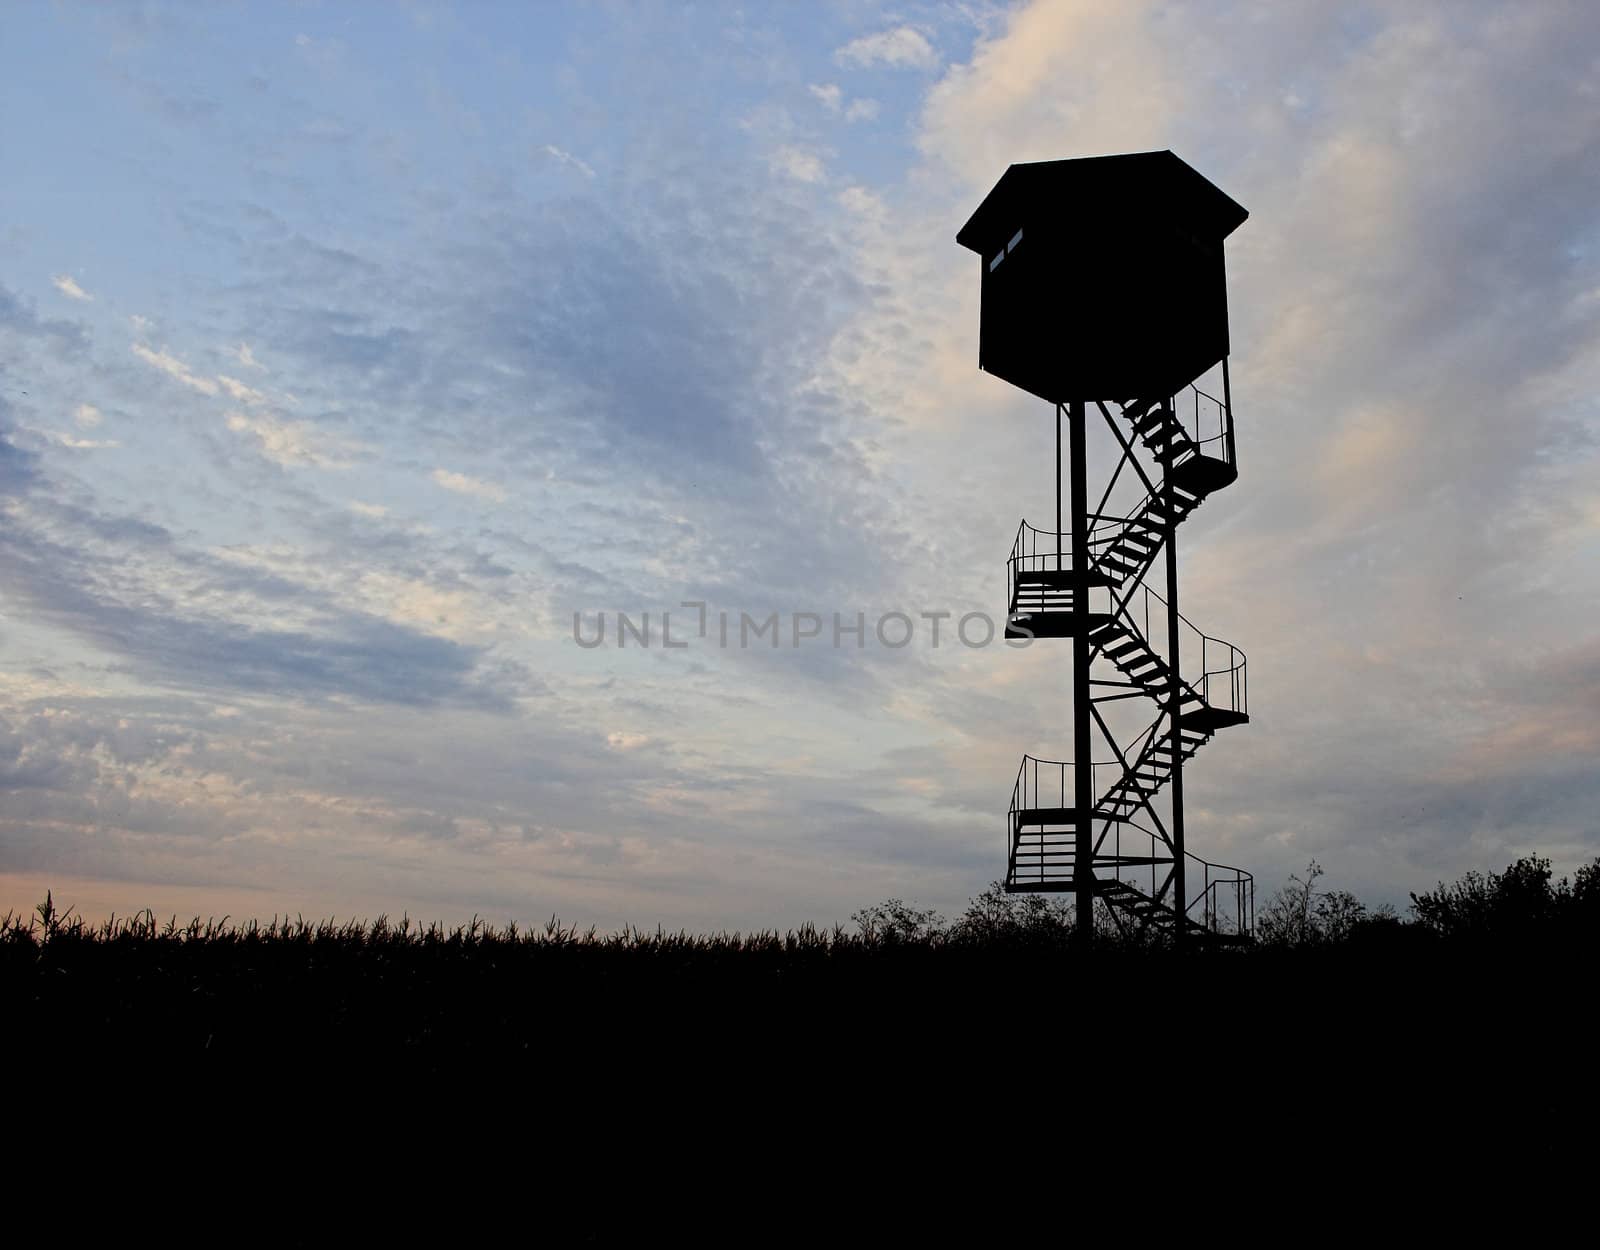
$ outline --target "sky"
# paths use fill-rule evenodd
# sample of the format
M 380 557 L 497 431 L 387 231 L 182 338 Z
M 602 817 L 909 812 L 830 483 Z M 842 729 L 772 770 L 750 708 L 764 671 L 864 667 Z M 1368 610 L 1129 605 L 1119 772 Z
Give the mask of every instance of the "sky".
M 968 645 L 952 631 L 965 613 L 1004 614 L 1006 562 L 1019 521 L 1052 523 L 1053 410 L 977 369 L 979 263 L 953 236 L 1010 162 L 1171 148 L 1251 212 L 1227 246 L 1240 481 L 1199 509 L 1179 533 L 1184 614 L 1248 653 L 1251 724 L 1218 734 L 1186 771 L 1189 848 L 1254 872 L 1263 897 L 1311 858 L 1371 904 L 1536 852 L 1567 872 L 1600 852 L 1600 12 L 1581 3 L 819 3 L 813 4 L 33 4 L 8 11 L 0 72 L 0 913 L 54 897 L 89 914 L 400 916 L 721 929 L 832 923 L 892 895 L 952 912 L 1004 872 L 1006 809 L 1021 756 L 1070 753 L 1068 644 Z M 778 612 L 780 638 L 738 636 Z M 617 613 L 653 634 L 617 637 Z

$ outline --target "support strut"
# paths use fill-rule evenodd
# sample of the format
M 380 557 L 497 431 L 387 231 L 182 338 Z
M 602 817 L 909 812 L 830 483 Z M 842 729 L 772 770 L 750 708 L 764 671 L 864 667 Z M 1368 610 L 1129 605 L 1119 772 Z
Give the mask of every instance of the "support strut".
M 1073 606 L 1078 618 L 1073 638 L 1075 856 L 1074 885 L 1076 912 L 1076 939 L 1082 948 L 1092 945 L 1095 881 L 1091 824 L 1095 801 L 1093 782 L 1091 728 L 1091 641 L 1088 636 L 1089 614 L 1089 561 L 1087 557 L 1086 412 L 1084 401 L 1073 401 L 1069 410 L 1072 532 L 1079 536 L 1079 554 L 1073 564 Z

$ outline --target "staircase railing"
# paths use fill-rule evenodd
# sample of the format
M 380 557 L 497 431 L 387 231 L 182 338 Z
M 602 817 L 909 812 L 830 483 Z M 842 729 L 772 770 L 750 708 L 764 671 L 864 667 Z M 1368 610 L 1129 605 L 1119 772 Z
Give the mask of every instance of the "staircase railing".
M 1231 410 L 1226 401 L 1190 385 L 1178 396 L 1174 406 L 1174 416 L 1201 454 L 1230 464 L 1234 464 L 1234 443 Z
M 1248 938 L 1254 935 L 1254 874 L 1233 866 L 1210 862 L 1187 853 L 1185 859 L 1192 862 L 1189 872 L 1191 881 L 1195 865 L 1201 869 L 1201 886 L 1188 905 L 1186 915 L 1199 923 L 1209 932 Z
M 1186 876 L 1192 892 L 1183 913 L 1188 921 L 1217 936 L 1251 936 L 1254 931 L 1254 875 L 1234 866 L 1213 862 L 1185 851 Z M 1160 898 L 1170 909 L 1172 900 L 1163 897 L 1162 869 L 1175 861 L 1170 845 L 1152 830 L 1134 820 L 1115 822 L 1113 849 L 1109 856 L 1097 856 L 1097 861 L 1114 865 L 1113 879 L 1135 885 L 1152 898 Z M 1150 876 L 1148 890 L 1143 886 L 1146 867 Z M 1148 847 L 1148 857 L 1133 853 Z
M 1078 543 L 1071 531 L 1060 533 L 1031 526 L 1025 519 L 1021 521 L 1007 562 L 1010 603 L 1013 612 L 1017 605 L 1019 575 L 1073 570 L 1075 557 L 1080 552 L 1086 552 L 1091 574 L 1101 575 L 1100 557 L 1115 546 L 1129 527 L 1134 526 L 1148 532 L 1160 532 L 1140 519 L 1137 510 L 1133 517 L 1091 514 L 1087 543 Z M 1115 599 L 1107 599 L 1108 606 Z
M 1050 866 L 1042 859 L 1031 866 L 1031 870 L 1020 870 L 1016 860 L 1019 811 L 1056 808 L 1071 810 L 1076 806 L 1075 769 L 1072 761 L 1046 760 L 1024 755 L 1014 786 L 1007 818 L 1006 840 L 1008 871 L 1008 881 L 1042 883 L 1049 880 L 1062 880 L 1061 874 L 1047 871 Z M 1099 797 L 1124 776 L 1124 766 L 1121 760 L 1111 759 L 1090 762 L 1091 794 Z
M 1177 913 L 1168 891 L 1175 857 L 1169 841 L 1138 820 L 1097 817 L 1094 822 L 1105 826 L 1093 842 L 1093 862 L 1098 878 L 1130 885 L 1166 908 L 1169 916 Z M 1017 811 L 1072 807 L 1071 762 L 1045 760 L 1025 755 L 1014 786 L 1007 832 L 1008 869 L 1011 881 L 1064 884 L 1070 879 L 1075 850 L 1068 848 L 1039 853 L 1041 858 L 1022 869 L 1016 864 Z M 1254 931 L 1254 879 L 1248 871 L 1185 852 L 1186 877 L 1191 892 L 1182 913 L 1188 923 L 1216 936 L 1251 936 Z M 1092 763 L 1091 770 L 1114 769 L 1121 779 L 1121 764 L 1117 760 Z
M 1020 523 L 1008 562 L 1008 614 L 1018 613 L 1020 596 L 1019 580 L 1025 575 L 1059 571 L 1066 573 L 1073 570 L 1075 552 L 1086 549 L 1091 570 L 1097 562 L 1097 554 L 1116 542 L 1126 524 L 1125 518 L 1092 517 L 1086 544 L 1076 543 L 1072 532 L 1057 533 L 1033 527 L 1024 520 Z M 1095 600 L 1105 599 L 1097 611 L 1109 612 L 1114 601 L 1109 593 L 1095 596 Z
M 1011 812 L 1043 808 L 1072 808 L 1076 804 L 1073 761 L 1052 761 L 1024 755 L 1013 790 Z M 1122 779 L 1124 767 L 1121 760 L 1113 759 L 1092 762 L 1090 766 L 1092 793 L 1099 797 L 1104 791 L 1100 783 L 1102 778 Z
M 1060 567 L 1064 571 L 1073 569 L 1073 554 L 1079 547 L 1070 531 L 1058 535 L 1056 531 L 1037 529 L 1023 520 L 1020 524 L 1008 561 L 1014 586 L 1016 572 L 1055 571 L 1059 545 Z M 1091 517 L 1088 545 L 1091 563 L 1096 552 L 1112 544 L 1126 523 L 1125 519 L 1113 517 Z
M 1180 669 L 1184 681 L 1212 707 L 1248 715 L 1247 656 L 1236 644 L 1205 634 L 1179 611 L 1180 634 L 1179 639 Z M 1166 634 L 1167 600 L 1147 585 L 1141 585 L 1125 602 L 1123 613 L 1159 655 L 1167 653 L 1165 646 L 1157 646 L 1155 639 Z M 1188 675 L 1192 669 L 1182 661 L 1185 655 L 1195 659 L 1197 651 L 1200 668 L 1198 677 Z M 1152 635 L 1152 625 L 1159 631 Z

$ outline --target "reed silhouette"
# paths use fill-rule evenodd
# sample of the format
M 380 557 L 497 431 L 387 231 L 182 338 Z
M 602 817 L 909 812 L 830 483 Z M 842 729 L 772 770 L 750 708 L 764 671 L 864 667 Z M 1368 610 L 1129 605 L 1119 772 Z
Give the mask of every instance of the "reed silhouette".
M 816 1027 L 890 1028 L 897 1013 L 1017 1000 L 1044 1014 L 1068 1010 L 1047 991 L 1067 977 L 1138 980 L 1183 998 L 1190 983 L 1196 1011 L 1221 993 L 1270 1018 L 1288 1006 L 1334 1006 L 1357 985 L 1366 1010 L 1413 1011 L 1456 985 L 1463 1003 L 1481 1001 L 1486 986 L 1524 997 L 1543 984 L 1570 1001 L 1570 974 L 1600 947 L 1600 859 L 1558 881 L 1546 859 L 1532 857 L 1413 895 L 1407 917 L 1322 887 L 1319 864 L 1296 876 L 1263 908 L 1257 942 L 1221 949 L 1182 952 L 1149 937 L 1127 936 L 1103 916 L 1095 956 L 1084 958 L 1073 943 L 1074 909 L 1065 900 L 1008 893 L 996 882 L 952 919 L 894 898 L 855 913 L 853 925 L 748 933 L 577 929 L 553 920 L 533 929 L 474 922 L 454 928 L 403 921 L 159 921 L 149 913 L 96 923 L 59 911 L 51 895 L 31 915 L 0 916 L 0 1003 L 11 1020 L 29 1019 L 49 1035 L 212 1054 L 267 1049 L 289 1036 L 317 1048 L 368 1050 L 550 1048 L 564 1029 L 620 1038 L 669 1018 L 712 1033 L 736 1017 L 745 1029 L 776 1015 L 805 1016 Z M 1209 968 L 1203 987 L 1192 978 L 1196 960 Z M 1000 1019 L 992 1005 L 973 1018 Z

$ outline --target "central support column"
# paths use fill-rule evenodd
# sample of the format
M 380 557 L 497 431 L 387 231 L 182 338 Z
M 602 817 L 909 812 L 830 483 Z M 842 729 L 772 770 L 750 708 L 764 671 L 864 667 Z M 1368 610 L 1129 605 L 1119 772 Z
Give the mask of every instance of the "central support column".
M 1062 453 L 1061 404 L 1056 404 L 1055 450 L 1056 454 L 1055 474 L 1056 534 L 1057 541 L 1056 562 L 1057 574 L 1063 569 L 1064 548 L 1062 526 L 1062 496 L 1061 463 Z
M 1094 886 L 1092 827 L 1094 805 L 1091 732 L 1090 641 L 1088 637 L 1090 552 L 1086 476 L 1086 404 L 1075 400 L 1069 408 L 1071 533 L 1075 535 L 1072 588 L 1075 620 L 1073 634 L 1075 869 L 1076 940 L 1085 949 L 1092 943 Z
M 1177 520 L 1173 484 L 1172 439 L 1167 439 L 1161 454 L 1163 474 L 1163 508 L 1165 515 L 1166 582 L 1169 682 L 1170 739 L 1172 758 L 1171 791 L 1172 795 L 1171 836 L 1174 855 L 1173 886 L 1175 893 L 1173 904 L 1178 917 L 1173 936 L 1175 946 L 1182 946 L 1185 940 L 1186 878 L 1184 854 L 1183 744 L 1180 717 L 1181 702 L 1180 647 L 1176 542 Z M 1176 415 L 1176 406 L 1169 401 L 1169 409 Z

